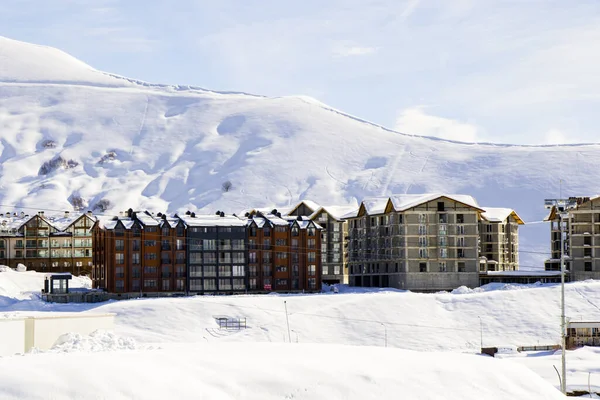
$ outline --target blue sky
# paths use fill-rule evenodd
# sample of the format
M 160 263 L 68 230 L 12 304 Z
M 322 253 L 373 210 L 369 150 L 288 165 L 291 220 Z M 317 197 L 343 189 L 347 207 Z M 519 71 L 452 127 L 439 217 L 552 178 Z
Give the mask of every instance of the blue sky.
M 596 0 L 305 0 L 301 2 L 270 0 L 251 2 L 240 0 L 205 1 L 201 0 L 3 0 L 0 6 L 0 36 L 57 47 L 101 70 L 152 82 L 201 86 L 216 90 L 235 90 L 271 96 L 308 95 L 350 114 L 405 132 L 467 141 L 534 144 L 599 142 L 597 111 L 600 105 L 600 1 Z

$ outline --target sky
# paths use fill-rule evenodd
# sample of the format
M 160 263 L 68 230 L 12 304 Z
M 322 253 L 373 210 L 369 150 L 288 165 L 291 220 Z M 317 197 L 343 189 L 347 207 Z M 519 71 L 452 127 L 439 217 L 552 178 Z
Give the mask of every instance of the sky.
M 600 95 L 600 0 L 306 0 L 299 2 L 272 0 L 252 2 L 241 0 L 2 0 L 0 7 L 0 36 L 56 47 L 101 70 L 149 82 L 198 86 L 214 90 L 239 91 L 270 96 L 308 95 L 344 112 L 402 132 L 462 141 L 525 144 L 600 143 L 596 118 Z

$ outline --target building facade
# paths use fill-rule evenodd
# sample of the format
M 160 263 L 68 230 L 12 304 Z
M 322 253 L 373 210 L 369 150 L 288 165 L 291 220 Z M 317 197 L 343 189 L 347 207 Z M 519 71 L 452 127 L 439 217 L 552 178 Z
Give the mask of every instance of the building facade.
M 322 274 L 322 281 L 327 284 L 347 284 L 349 280 L 347 259 L 348 257 L 348 222 L 341 217 L 356 208 L 352 206 L 321 206 L 311 201 L 302 201 L 291 210 L 287 215 L 294 216 L 306 216 L 311 220 L 316 221 L 321 228 L 321 252 Z
M 148 295 L 210 294 L 255 293 L 277 291 L 287 292 L 302 291 L 321 291 L 320 246 L 320 228 L 314 221 L 300 217 L 285 217 L 257 212 L 243 218 L 219 212 L 214 215 L 197 215 L 191 212 L 171 218 L 161 214 L 155 215 L 148 212 L 135 212 L 130 210 L 122 215 L 111 219 L 100 219 L 93 228 L 94 248 L 94 267 L 92 276 L 94 287 L 131 296 Z
M 321 227 L 309 218 L 300 216 L 295 217 L 283 216 L 274 209 L 271 213 L 254 212 L 249 214 L 247 223 L 248 231 L 248 264 L 249 290 L 259 292 L 277 291 L 292 292 L 315 292 L 321 290 L 322 276 L 321 265 Z
M 518 256 L 519 246 L 518 233 L 519 225 L 524 225 L 523 221 L 514 210 L 506 208 L 500 208 L 484 207 L 485 212 L 481 214 L 481 219 L 479 223 L 480 241 L 480 272 L 495 271 L 515 271 L 519 270 L 519 261 Z
M 576 281 L 590 279 L 600 279 L 600 196 L 594 197 L 571 197 L 566 211 L 567 217 L 563 220 L 565 268 L 570 275 L 570 281 Z M 554 206 L 546 220 L 550 222 L 550 257 L 545 263 L 545 270 L 560 270 L 561 246 L 561 216 Z
M 473 287 L 479 285 L 479 225 L 480 215 L 483 211 L 471 196 L 458 195 L 426 194 L 424 195 L 402 195 L 380 198 L 369 198 L 364 200 L 357 211 L 345 216 L 349 223 L 349 270 L 351 286 L 384 287 L 421 291 L 449 290 L 463 285 Z
M 94 257 L 92 279 L 94 288 L 101 288 L 114 293 L 185 293 L 187 285 L 186 229 L 184 223 L 177 218 L 169 218 L 161 214 L 155 216 L 147 212 L 135 212 L 129 211 L 111 219 L 100 218 L 93 228 L 93 251 Z
M 0 213 L 0 264 L 16 268 L 18 264 L 23 264 L 30 270 L 41 272 L 69 272 L 75 275 L 87 275 L 91 273 L 93 264 L 92 251 L 92 236 L 91 229 L 95 221 L 94 217 L 91 212 L 83 213 L 73 213 L 66 211 L 60 214 L 55 213 L 49 214 L 41 211 L 36 214 L 30 215 L 23 213 Z

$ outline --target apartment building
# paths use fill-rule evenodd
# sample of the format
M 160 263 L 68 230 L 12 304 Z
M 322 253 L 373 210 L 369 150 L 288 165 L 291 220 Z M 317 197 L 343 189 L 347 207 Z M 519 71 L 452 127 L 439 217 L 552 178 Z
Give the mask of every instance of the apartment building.
M 261 292 L 276 291 L 300 291 L 309 292 L 320 291 L 322 279 L 321 264 L 321 227 L 309 218 L 301 216 L 283 216 L 276 209 L 269 213 L 257 211 L 249 213 L 247 217 L 248 239 L 248 264 L 249 290 Z
M 567 215 L 563 221 L 565 268 L 569 273 L 569 280 L 574 281 L 592 279 L 600 279 L 600 196 L 593 197 L 569 197 L 569 204 L 565 210 Z M 545 263 L 545 270 L 560 271 L 561 246 L 561 227 L 560 214 L 554 206 L 545 220 L 551 222 L 550 241 L 551 256 Z
M 483 207 L 486 211 L 481 214 L 481 218 L 479 223 L 480 243 L 480 272 L 497 271 L 514 271 L 519 270 L 519 262 L 518 255 L 519 247 L 518 232 L 519 226 L 525 223 L 513 209 L 505 208 Z
M 247 237 L 245 221 L 235 216 L 227 215 L 223 212 L 218 212 L 214 215 L 198 215 L 191 213 L 180 216 L 187 230 L 188 249 L 187 254 L 188 278 L 188 293 L 193 294 L 220 293 L 245 293 L 248 287 L 246 269 L 247 252 L 246 247 Z
M 69 272 L 75 275 L 88 275 L 92 269 L 92 238 L 91 229 L 96 219 L 91 212 L 83 213 L 72 213 L 68 211 L 61 213 L 48 213 L 41 211 L 31 216 L 23 212 L 18 213 L 14 212 L 0 213 L 0 264 L 7 265 L 14 268 L 19 264 L 25 265 L 28 269 L 40 272 Z
M 353 206 L 322 206 L 312 201 L 307 200 L 303 200 L 287 213 L 291 216 L 305 216 L 309 219 L 317 222 L 321 228 L 321 252 L 322 274 L 322 281 L 327 284 L 348 283 L 348 267 L 347 263 L 348 253 L 348 223 L 341 217 L 357 208 Z
M 348 261 L 351 286 L 386 287 L 419 291 L 449 290 L 463 285 L 473 287 L 479 285 L 479 217 L 484 211 L 470 195 L 423 194 L 419 195 L 399 195 L 364 199 L 358 210 L 343 216 L 349 222 L 349 254 Z
M 93 253 L 94 257 L 92 279 L 94 288 L 102 288 L 110 292 L 119 293 L 185 293 L 187 288 L 186 228 L 184 222 L 177 218 L 169 218 L 161 213 L 154 215 L 148 212 L 135 212 L 131 209 L 113 218 L 99 218 L 93 228 Z

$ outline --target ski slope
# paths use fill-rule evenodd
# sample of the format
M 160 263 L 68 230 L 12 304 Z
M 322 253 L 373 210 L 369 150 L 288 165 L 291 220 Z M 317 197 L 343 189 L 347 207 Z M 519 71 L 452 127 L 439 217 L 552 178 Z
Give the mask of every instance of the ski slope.
M 107 199 L 109 213 L 131 208 L 164 211 L 234 212 L 253 207 L 288 206 L 306 198 L 325 204 L 356 205 L 366 196 L 400 193 L 447 192 L 473 194 L 481 206 L 514 208 L 525 221 L 540 221 L 545 214 L 543 198 L 559 196 L 562 178 L 562 195 L 585 195 L 598 193 L 600 145 L 530 146 L 453 142 L 395 132 L 343 113 L 304 96 L 270 98 L 240 93 L 219 93 L 198 88 L 150 84 L 101 72 L 56 49 L 0 38 L 0 188 L 0 205 L 7 209 L 14 206 L 66 210 L 79 198 L 89 210 Z M 539 268 L 548 251 L 546 225 L 531 224 L 521 228 L 521 265 L 525 268 Z M 53 161 L 58 168 L 43 175 L 44 165 Z M 231 181 L 232 189 L 226 192 L 221 189 L 224 182 Z
M 51 368 L 57 379 L 47 378 L 54 394 L 80 380 L 87 383 L 93 376 L 83 376 L 73 368 L 79 361 L 103 365 L 113 360 L 115 365 L 102 371 L 100 376 L 117 382 L 112 388 L 123 398 L 128 398 L 128 390 L 146 390 L 159 396 L 163 391 L 144 380 L 146 369 L 158 374 L 190 374 L 216 371 L 197 385 L 214 384 L 213 376 L 228 375 L 232 380 L 231 387 L 254 387 L 247 393 L 282 399 L 293 387 L 301 392 L 318 384 L 319 389 L 292 398 L 313 399 L 346 388 L 364 375 L 366 384 L 356 389 L 354 398 L 385 398 L 401 384 L 411 398 L 436 398 L 442 393 L 464 390 L 464 398 L 543 398 L 521 392 L 559 385 L 552 365 L 560 365 L 560 354 L 551 352 L 529 353 L 505 352 L 488 365 L 478 354 L 480 346 L 513 349 L 519 346 L 559 344 L 560 285 L 502 285 L 494 284 L 471 290 L 461 288 L 453 293 L 422 294 L 393 290 L 364 289 L 341 287 L 339 293 L 328 292 L 312 295 L 201 296 L 183 298 L 142 299 L 94 304 L 47 304 L 32 295 L 28 297 L 12 286 L 2 290 L 13 301 L 0 303 L 0 313 L 13 316 L 47 313 L 116 313 L 114 335 L 100 335 L 86 339 L 70 335 L 53 351 L 19 357 L 13 374 L 18 375 L 22 368 L 41 375 Z M 600 320 L 600 281 L 587 281 L 566 284 L 567 317 L 573 320 Z M 567 353 L 569 390 L 586 390 L 589 372 L 593 389 L 600 393 L 600 349 L 586 348 Z M 20 391 L 10 392 L 23 382 L 9 375 L 0 378 L 0 398 L 22 395 Z M 217 318 L 246 319 L 246 329 L 220 329 Z M 148 366 L 131 376 L 134 383 L 125 383 L 116 378 L 136 364 Z M 280 380 L 286 384 L 268 393 L 253 385 Z M 219 384 L 212 398 L 240 398 Z M 424 378 L 436 382 L 455 382 L 455 386 L 433 385 L 425 390 L 421 384 Z M 478 384 L 493 389 L 499 397 L 477 396 L 482 390 Z M 530 379 L 521 364 L 545 379 L 544 384 Z M 176 385 L 184 399 L 191 389 Z M 483 371 L 476 381 L 466 371 Z M 78 398 L 79 385 L 75 385 L 70 398 Z M 458 378 L 452 374 L 458 364 L 463 372 Z M 291 376 L 308 378 L 290 383 Z M 0 287 L 7 281 L 0 271 Z M 405 374 L 386 372 L 408 369 Z M 273 364 L 282 375 L 273 375 Z M 12 357 L 0 361 L 13 364 Z M 88 383 L 96 389 L 98 380 Z

